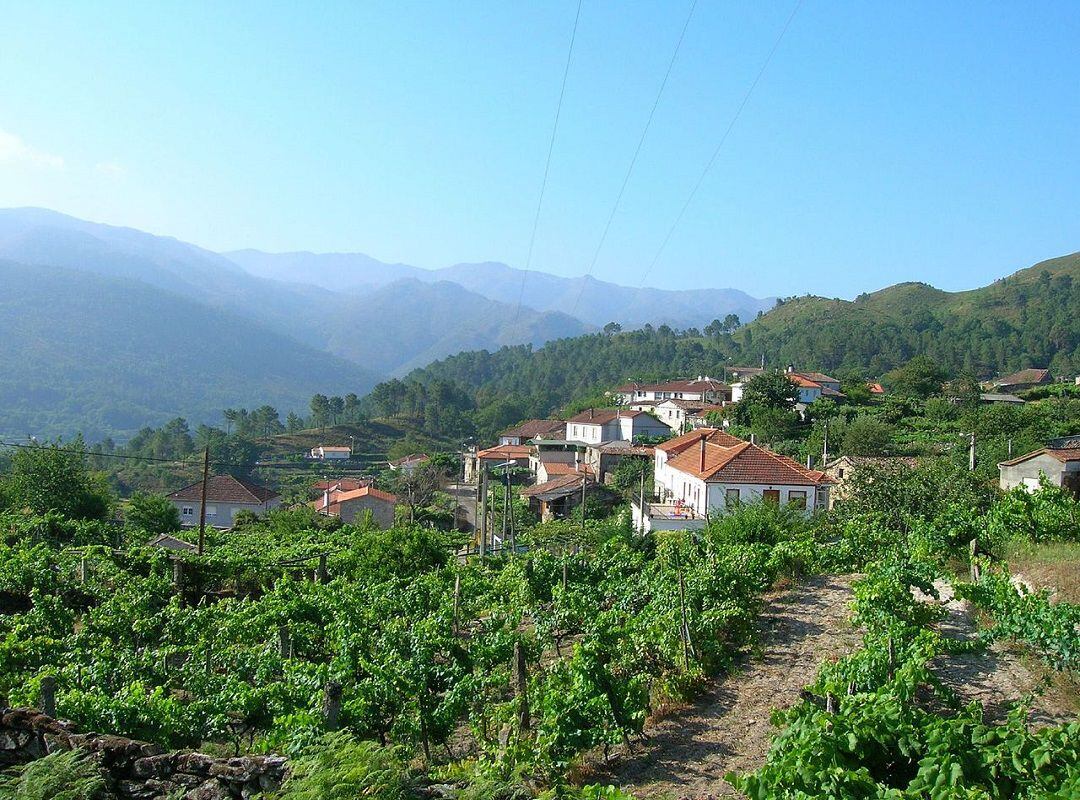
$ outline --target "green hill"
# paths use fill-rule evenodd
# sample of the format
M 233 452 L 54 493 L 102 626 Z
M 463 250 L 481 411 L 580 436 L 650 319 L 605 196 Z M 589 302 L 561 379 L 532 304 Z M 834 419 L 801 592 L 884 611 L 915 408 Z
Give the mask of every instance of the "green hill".
M 588 397 L 604 403 L 603 390 L 632 378 L 641 380 L 707 374 L 722 379 L 728 366 L 759 363 L 762 357 L 773 367 L 794 363 L 803 368 L 878 376 L 920 354 L 930 355 L 953 374 L 968 372 L 984 377 L 1029 366 L 1048 366 L 1064 377 L 1080 372 L 1080 253 L 1040 263 L 980 289 L 951 294 L 921 283 L 902 283 L 849 301 L 814 297 L 792 298 L 734 333 L 705 336 L 695 329 L 679 332 L 663 326 L 609 335 L 601 333 L 554 341 L 535 349 L 523 346 L 460 353 L 413 372 L 403 380 L 378 384 L 365 401 L 371 413 L 383 416 L 401 414 L 420 419 L 429 431 L 447 427 L 445 420 L 455 421 L 457 434 L 467 433 L 466 417 L 484 434 L 523 417 L 546 415 L 568 403 Z
M 0 260 L 0 435 L 49 437 L 81 430 L 90 441 L 107 435 L 122 438 L 147 424 L 157 425 L 179 415 L 195 422 L 220 420 L 221 408 L 272 404 L 284 415 L 291 410 L 305 411 L 312 392 L 363 392 L 375 382 L 368 371 L 243 318 L 139 281 L 56 268 L 28 266 Z
M 1050 366 L 1056 374 L 1067 375 L 1080 370 L 1080 253 L 1042 262 L 980 289 L 950 293 L 919 283 L 903 283 L 848 301 L 811 297 L 790 299 L 733 336 L 739 356 L 744 359 L 765 358 L 772 363 L 810 364 L 823 369 L 859 368 L 877 376 L 919 354 L 929 355 L 953 372 L 967 371 L 983 377 L 1028 366 Z

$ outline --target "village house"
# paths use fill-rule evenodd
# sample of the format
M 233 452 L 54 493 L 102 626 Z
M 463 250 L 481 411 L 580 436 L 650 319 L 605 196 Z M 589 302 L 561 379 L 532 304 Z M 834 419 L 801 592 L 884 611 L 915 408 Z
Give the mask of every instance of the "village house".
M 544 522 L 569 516 L 574 509 L 578 507 L 585 496 L 593 496 L 610 505 L 615 499 L 611 492 L 601 487 L 587 475 L 579 474 L 571 474 L 554 478 L 548 481 L 523 489 L 520 494 L 528 503 L 530 509 Z
M 826 463 L 823 470 L 826 476 L 833 484 L 829 494 L 829 507 L 832 508 L 837 501 L 842 501 L 849 492 L 853 476 L 861 470 L 869 468 L 887 469 L 891 467 L 911 469 L 918 465 L 918 458 L 903 456 L 853 456 L 845 455 L 831 460 Z
M 655 452 L 654 447 L 637 445 L 627 441 L 618 441 L 591 445 L 586 448 L 583 469 L 595 478 L 600 484 L 611 484 L 614 470 L 623 460 L 628 459 L 652 460 Z
M 406 475 L 410 475 L 420 466 L 430 460 L 429 455 L 414 453 L 398 459 L 388 462 L 389 469 L 393 471 L 399 471 Z
M 1039 386 L 1047 385 L 1054 382 L 1053 377 L 1048 369 L 1036 368 L 1028 368 L 1009 375 L 996 378 L 983 384 L 985 390 L 998 393 L 1013 394 Z
M 844 394 L 840 392 L 840 381 L 820 372 L 801 372 L 795 371 L 793 366 L 789 364 L 784 374 L 795 384 L 798 393 L 796 407 L 800 412 L 805 411 L 806 407 L 822 397 L 838 400 L 846 398 Z M 732 385 L 732 400 L 736 402 L 740 401 L 745 393 L 746 381 L 740 380 Z
M 638 410 L 612 409 L 589 409 L 569 419 L 565 424 L 567 443 L 587 445 L 613 441 L 632 441 L 641 436 L 668 436 L 671 430 L 652 414 Z
M 345 524 L 352 524 L 366 512 L 370 512 L 374 523 L 382 530 L 393 526 L 399 501 L 395 495 L 382 491 L 371 486 L 364 486 L 356 489 L 344 491 L 326 489 L 322 498 L 313 501 L 309 504 L 317 513 L 340 518 Z
M 644 509 L 632 502 L 634 524 L 642 531 L 702 528 L 710 515 L 720 513 L 739 504 L 761 500 L 792 505 L 809 513 L 814 509 L 827 507 L 831 481 L 820 471 L 807 469 L 791 459 L 713 428 L 701 428 L 656 446 L 654 464 L 654 502 L 646 502 Z
M 664 401 L 656 406 L 652 413 L 673 431 L 680 434 L 697 427 L 703 427 L 707 424 L 705 418 L 708 413 L 721 411 L 724 406 L 695 401 L 671 399 Z
M 487 469 L 510 462 L 517 462 L 511 466 L 526 468 L 530 467 L 530 457 L 533 451 L 533 447 L 523 444 L 501 444 L 493 447 L 466 454 L 464 465 L 464 479 L 466 483 L 474 483 L 478 480 L 483 469 Z
M 499 434 L 499 445 L 523 445 L 536 438 L 547 439 L 558 439 L 564 436 L 565 424 L 562 420 L 542 419 L 529 419 Z
M 205 520 L 207 525 L 222 529 L 231 529 L 237 513 L 243 510 L 261 514 L 281 505 L 281 498 L 277 492 L 231 475 L 218 475 L 208 477 L 206 489 L 206 505 Z M 199 526 L 203 482 L 199 481 L 167 495 L 167 499 L 179 510 L 182 526 Z
M 1063 487 L 1080 498 L 1080 442 L 1071 437 L 1062 441 L 1066 446 L 1056 446 L 1060 442 L 1051 442 L 1051 446 L 1040 449 L 998 464 L 1000 487 L 1004 492 L 1020 486 L 1031 492 L 1036 491 L 1043 478 L 1053 485 Z
M 346 460 L 351 458 L 351 446 L 346 446 L 321 445 L 311 449 L 309 457 L 316 460 Z
M 616 398 L 623 406 L 650 407 L 669 399 L 695 401 L 711 404 L 719 404 L 731 400 L 731 387 L 725 383 L 706 376 L 699 376 L 695 379 L 682 379 L 656 383 L 629 383 L 616 389 Z

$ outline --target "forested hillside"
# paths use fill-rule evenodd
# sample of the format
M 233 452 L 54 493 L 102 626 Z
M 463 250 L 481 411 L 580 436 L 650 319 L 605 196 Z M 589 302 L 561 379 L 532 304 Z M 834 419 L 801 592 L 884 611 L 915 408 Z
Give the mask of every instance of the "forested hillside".
M 665 326 L 620 333 L 610 326 L 607 332 L 549 342 L 541 348 L 511 347 L 494 352 L 463 352 L 411 373 L 406 379 L 377 385 L 365 402 L 370 411 L 381 415 L 402 414 L 446 419 L 450 410 L 473 409 L 481 429 L 498 420 L 551 413 L 567 403 L 590 397 L 603 403 L 602 391 L 628 379 L 648 379 L 706 374 L 722 379 L 729 366 L 765 363 L 779 368 L 789 363 L 853 377 L 877 378 L 919 355 L 929 355 L 950 376 L 986 377 L 1028 366 L 1050 366 L 1057 375 L 1068 376 L 1080 370 L 1080 253 L 1038 264 L 980 289 L 951 294 L 923 284 L 903 283 L 848 301 L 809 297 L 783 301 L 773 311 L 729 334 L 717 323 L 702 330 L 677 331 Z
M 966 372 L 982 377 L 1030 366 L 1049 366 L 1056 374 L 1072 374 L 1080 370 L 1080 252 L 1040 263 L 979 289 L 949 294 L 924 284 L 902 283 L 858 298 L 853 302 L 810 297 L 790 299 L 734 336 L 740 354 L 743 358 L 764 355 L 770 362 L 810 364 L 829 370 L 857 368 L 877 376 L 919 354 L 928 355 L 953 372 Z
M 0 435 L 23 437 L 30 433 L 41 437 L 82 431 L 88 439 L 130 434 L 147 424 L 161 424 L 182 412 L 194 421 L 217 419 L 223 408 L 268 403 L 284 411 L 306 409 L 314 386 L 327 392 L 364 391 L 375 379 L 362 368 L 306 346 L 239 316 L 218 311 L 142 282 L 56 268 L 34 267 L 0 261 L 0 407 Z

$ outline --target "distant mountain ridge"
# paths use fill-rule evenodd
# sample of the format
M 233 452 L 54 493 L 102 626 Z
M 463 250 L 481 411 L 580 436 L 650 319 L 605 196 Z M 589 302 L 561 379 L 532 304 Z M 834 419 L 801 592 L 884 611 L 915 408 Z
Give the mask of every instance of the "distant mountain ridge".
M 337 288 L 356 292 L 384 286 L 404 277 L 427 282 L 450 282 L 495 301 L 515 306 L 519 303 L 542 312 L 549 311 L 569 314 L 596 328 L 614 321 L 626 327 L 666 324 L 676 327 L 703 327 L 713 320 L 734 312 L 745 323 L 774 306 L 775 298 L 758 299 L 736 289 L 673 290 L 627 287 L 587 276 L 568 278 L 538 271 L 517 269 L 499 262 L 460 263 L 440 269 L 428 270 L 405 264 L 383 262 L 361 253 L 269 253 L 248 249 L 223 254 L 252 274 L 280 280 L 286 275 L 323 288 Z

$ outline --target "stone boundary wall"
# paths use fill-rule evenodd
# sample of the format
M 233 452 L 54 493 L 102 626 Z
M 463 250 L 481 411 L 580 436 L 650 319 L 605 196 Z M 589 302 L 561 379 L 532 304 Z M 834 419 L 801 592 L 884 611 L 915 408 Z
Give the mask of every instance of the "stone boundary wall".
M 36 710 L 25 708 L 12 709 L 0 707 L 0 769 L 17 764 L 25 764 L 59 750 L 81 749 L 89 754 L 103 770 L 113 792 L 124 800 L 162 800 L 179 797 L 189 800 L 248 800 L 259 793 L 278 789 L 285 777 L 287 759 L 277 756 L 249 756 L 234 758 L 217 758 L 194 752 L 167 751 L 156 745 L 111 735 L 75 732 L 71 723 L 54 719 Z

